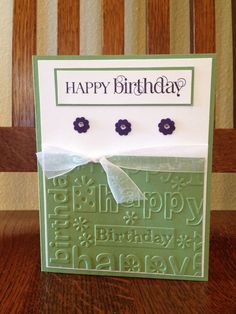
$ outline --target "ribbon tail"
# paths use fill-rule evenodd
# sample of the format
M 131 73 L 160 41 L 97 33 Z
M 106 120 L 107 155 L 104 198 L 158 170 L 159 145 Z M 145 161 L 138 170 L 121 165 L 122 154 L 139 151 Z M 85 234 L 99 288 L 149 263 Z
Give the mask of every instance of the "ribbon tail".
M 73 170 L 75 167 L 76 169 L 76 166 L 70 169 L 58 171 L 44 171 L 45 175 L 48 178 L 46 179 L 50 179 L 58 177 L 66 174 Z
M 100 162 L 107 176 L 107 181 L 114 198 L 118 204 L 135 201 L 138 200 L 143 200 L 145 199 L 144 195 L 138 187 L 130 177 L 119 167 L 115 165 L 109 161 L 105 158 L 101 158 Z
M 64 174 L 68 173 L 78 166 L 81 166 L 86 164 L 91 161 L 89 158 L 78 155 L 61 150 L 57 151 L 50 150 L 36 153 L 38 161 L 47 178 L 49 179 L 57 177 Z

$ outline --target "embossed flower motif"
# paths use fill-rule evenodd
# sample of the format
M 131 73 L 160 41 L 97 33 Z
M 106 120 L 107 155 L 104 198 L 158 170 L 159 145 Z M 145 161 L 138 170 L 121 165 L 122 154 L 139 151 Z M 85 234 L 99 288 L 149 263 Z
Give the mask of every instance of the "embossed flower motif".
M 176 190 L 180 191 L 187 185 L 184 179 L 185 178 L 178 177 L 180 176 L 175 176 L 171 181 L 171 185 L 173 189 L 178 189 Z
M 130 256 L 131 257 L 126 258 L 124 265 L 124 267 L 125 271 L 134 272 L 136 272 L 140 271 L 140 267 L 139 263 L 134 257 Z
M 85 186 L 89 187 L 93 185 L 94 185 L 95 182 L 93 178 L 90 178 L 86 176 L 81 176 L 81 178 L 79 179 L 77 178 L 73 181 L 77 184 L 78 184 L 79 187 Z
M 83 233 L 83 235 L 79 237 L 81 247 L 82 246 L 84 246 L 88 248 L 92 243 L 93 245 L 93 239 L 91 234 Z
M 126 211 L 126 215 L 124 216 L 123 217 L 124 221 L 125 219 L 125 223 L 129 225 L 133 225 L 136 221 L 138 218 L 138 217 L 134 211 Z
M 164 119 L 162 119 L 158 125 L 159 129 L 159 131 L 165 135 L 168 135 L 173 133 L 175 129 L 175 122 L 168 118 Z
M 192 240 L 192 239 L 188 237 L 189 236 L 185 234 L 181 234 L 177 239 L 177 243 L 178 247 L 181 247 L 182 249 L 189 248 L 191 244 Z
M 121 135 L 129 135 L 127 134 L 131 132 L 131 123 L 126 119 L 120 119 L 115 125 L 115 131 Z
M 89 121 L 83 117 L 77 117 L 75 121 L 73 123 L 74 127 L 74 131 L 75 130 L 79 133 L 86 133 L 89 128 L 90 128 L 89 123 Z
M 161 274 L 165 274 L 167 269 L 166 265 L 163 262 L 159 261 L 153 261 L 151 264 L 151 268 L 150 266 L 151 272 Z
M 75 218 L 74 221 L 73 226 L 74 226 L 76 230 L 83 232 L 88 228 L 87 222 L 88 222 L 85 218 L 79 217 L 80 218 Z

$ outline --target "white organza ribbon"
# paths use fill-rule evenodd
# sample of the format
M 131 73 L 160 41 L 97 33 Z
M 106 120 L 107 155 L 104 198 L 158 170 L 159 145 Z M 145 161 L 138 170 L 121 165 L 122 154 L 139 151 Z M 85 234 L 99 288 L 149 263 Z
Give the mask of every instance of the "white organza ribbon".
M 129 156 L 125 155 L 119 156 L 103 157 L 95 159 L 76 153 L 58 148 L 53 148 L 51 147 L 37 153 L 37 159 L 48 179 L 56 177 L 67 173 L 71 171 L 76 167 L 85 165 L 91 162 L 100 163 L 106 174 L 108 184 L 116 202 L 119 203 L 129 202 L 137 200 L 145 200 L 144 194 L 140 190 L 136 184 L 122 168 L 133 170 L 172 172 L 204 172 L 204 158 L 174 157 Z

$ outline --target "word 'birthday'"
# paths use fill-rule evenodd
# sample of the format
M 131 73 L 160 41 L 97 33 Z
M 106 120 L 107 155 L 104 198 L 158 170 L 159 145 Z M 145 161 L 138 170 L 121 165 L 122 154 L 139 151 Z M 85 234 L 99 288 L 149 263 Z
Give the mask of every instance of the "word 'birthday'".
M 179 98 L 181 90 L 186 86 L 186 80 L 183 78 L 179 78 L 176 80 L 170 80 L 165 76 L 161 76 L 157 77 L 154 81 L 152 81 L 145 77 L 138 79 L 135 81 L 130 81 L 127 77 L 123 75 L 119 75 L 111 81 L 77 81 L 79 82 L 71 81 L 65 81 L 65 90 L 66 94 L 100 94 L 104 95 L 111 94 L 130 94 L 134 95 L 139 96 L 143 94 L 174 94 Z

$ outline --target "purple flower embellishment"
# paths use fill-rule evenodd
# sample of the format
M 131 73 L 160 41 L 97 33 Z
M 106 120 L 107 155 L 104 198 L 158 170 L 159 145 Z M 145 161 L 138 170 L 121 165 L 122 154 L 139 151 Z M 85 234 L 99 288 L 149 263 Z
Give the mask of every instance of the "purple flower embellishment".
M 74 126 L 74 128 L 77 132 L 82 133 L 86 133 L 89 128 L 90 128 L 89 123 L 89 121 L 83 117 L 77 117 L 75 121 L 73 122 Z
M 174 132 L 175 128 L 175 122 L 168 118 L 164 119 L 162 119 L 158 125 L 159 129 L 159 131 L 165 135 L 172 134 Z
M 115 129 L 118 134 L 119 132 L 119 135 L 129 135 L 127 134 L 131 132 L 131 123 L 126 119 L 122 120 L 121 118 L 115 125 L 116 128 Z

